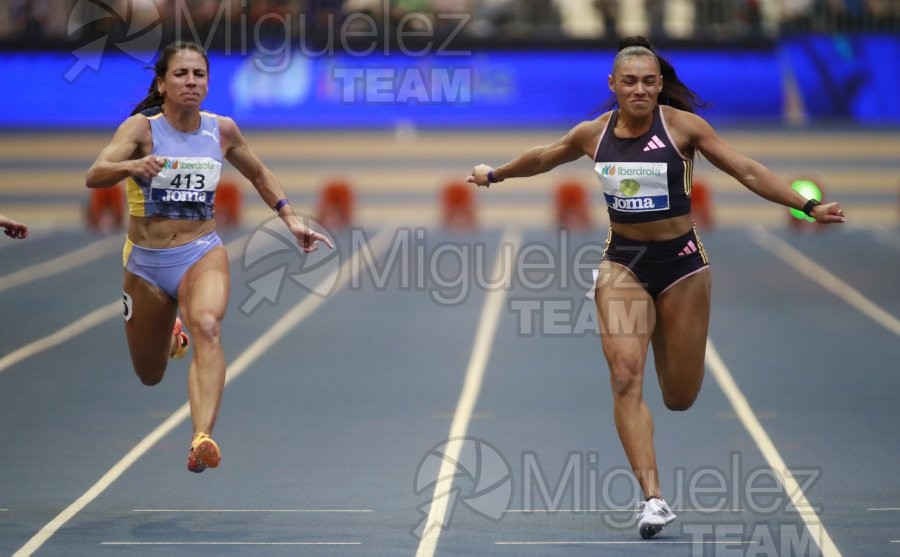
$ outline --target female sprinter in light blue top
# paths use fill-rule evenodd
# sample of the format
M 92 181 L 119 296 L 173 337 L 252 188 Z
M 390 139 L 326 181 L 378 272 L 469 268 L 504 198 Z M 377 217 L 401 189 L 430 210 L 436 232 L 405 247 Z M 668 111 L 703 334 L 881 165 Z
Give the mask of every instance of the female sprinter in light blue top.
M 655 536 L 676 517 L 661 495 L 653 438 L 653 421 L 642 395 L 644 369 L 649 345 L 653 346 L 657 376 L 665 405 L 671 410 L 686 411 L 698 397 L 704 373 L 704 359 L 710 314 L 711 282 L 707 253 L 696 232 L 691 214 L 691 176 L 694 157 L 697 152 L 762 198 L 803 211 L 821 223 L 840 223 L 846 220 L 839 204 L 805 199 L 764 166 L 744 156 L 725 143 L 705 120 L 694 114 L 697 96 L 679 80 L 673 67 L 655 52 L 644 37 L 623 38 L 607 82 L 616 108 L 573 128 L 566 136 L 551 145 L 535 147 L 499 167 L 476 165 L 467 181 L 483 186 L 509 178 L 537 175 L 584 156 L 591 157 L 608 207 L 611 224 L 595 290 L 603 351 L 607 361 L 613 395 L 613 415 L 620 440 L 645 498 L 638 516 L 639 534 L 646 539 Z M 617 335 L 611 323 L 634 322 L 634 328 Z
M 226 252 L 214 230 L 213 203 L 224 157 L 254 185 L 263 200 L 276 211 L 305 252 L 314 251 L 320 241 L 333 248 L 328 238 L 306 227 L 293 212 L 277 179 L 250 149 L 234 121 L 199 109 L 208 92 L 209 66 L 205 51 L 195 43 L 176 42 L 162 50 L 148 95 L 118 129 L 109 145 L 105 147 L 85 176 L 88 188 L 110 187 L 126 179 L 130 217 L 124 253 L 124 278 L 125 328 L 133 366 L 142 383 L 153 386 L 162 380 L 169 358 L 184 356 L 190 342 L 177 315 L 178 309 L 193 337 L 194 352 L 187 381 L 194 434 L 186 467 L 195 473 L 218 466 L 221 451 L 211 437 L 223 392 L 226 368 L 219 332 L 229 297 L 229 272 Z

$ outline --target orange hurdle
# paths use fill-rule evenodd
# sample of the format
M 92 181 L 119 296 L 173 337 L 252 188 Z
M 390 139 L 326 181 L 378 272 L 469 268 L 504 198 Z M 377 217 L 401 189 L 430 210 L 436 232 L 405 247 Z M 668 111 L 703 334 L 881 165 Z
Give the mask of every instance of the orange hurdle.
M 123 188 L 120 183 L 108 188 L 94 188 L 89 191 L 89 197 L 86 214 L 87 228 L 105 233 L 120 229 L 124 226 L 125 214 L 125 198 Z
M 588 191 L 580 182 L 574 181 L 560 183 L 556 191 L 556 223 L 560 229 L 584 231 L 592 229 L 593 225 L 590 212 L 590 197 Z
M 241 192 L 238 186 L 234 181 L 226 179 L 221 179 L 216 190 L 214 201 L 214 216 L 217 228 L 229 228 L 239 226 L 243 202 Z
M 321 191 L 317 212 L 317 219 L 322 225 L 331 230 L 337 230 L 346 228 L 352 223 L 354 208 L 354 196 L 351 186 L 345 181 L 338 179 L 328 182 Z
M 451 230 L 468 231 L 476 229 L 475 205 L 473 185 L 465 183 L 455 182 L 447 185 L 444 189 L 442 195 L 442 221 L 444 227 Z
M 691 191 L 691 201 L 692 213 L 695 223 L 699 228 L 710 229 L 714 226 L 714 220 L 712 206 L 712 196 L 711 191 L 705 180 L 695 178 L 692 182 Z

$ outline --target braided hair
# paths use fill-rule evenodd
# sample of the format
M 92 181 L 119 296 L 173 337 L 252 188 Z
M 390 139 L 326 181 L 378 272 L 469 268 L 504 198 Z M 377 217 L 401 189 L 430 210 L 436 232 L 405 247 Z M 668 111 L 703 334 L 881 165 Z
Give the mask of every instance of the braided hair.
M 197 52 L 204 58 L 208 72 L 209 66 L 209 60 L 205 51 L 201 46 L 194 42 L 186 41 L 176 41 L 165 47 L 153 68 L 154 72 L 154 76 L 149 87 L 147 96 L 136 106 L 131 115 L 137 114 L 154 107 L 162 106 L 165 100 L 162 94 L 159 92 L 158 81 L 163 80 L 168 70 L 171 58 L 176 54 L 184 50 L 192 50 Z

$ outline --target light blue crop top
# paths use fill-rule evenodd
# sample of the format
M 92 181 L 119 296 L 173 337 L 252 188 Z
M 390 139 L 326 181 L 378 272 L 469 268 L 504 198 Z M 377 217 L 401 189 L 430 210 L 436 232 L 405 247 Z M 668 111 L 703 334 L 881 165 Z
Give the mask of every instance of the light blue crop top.
M 152 154 L 166 158 L 163 169 L 149 181 L 130 176 L 125 183 L 130 215 L 145 217 L 162 217 L 187 220 L 208 220 L 213 218 L 214 199 L 222 167 L 222 156 L 217 115 L 202 110 L 200 126 L 196 131 L 187 133 L 176 130 L 168 123 L 159 106 L 140 113 L 148 118 L 151 127 L 152 143 Z

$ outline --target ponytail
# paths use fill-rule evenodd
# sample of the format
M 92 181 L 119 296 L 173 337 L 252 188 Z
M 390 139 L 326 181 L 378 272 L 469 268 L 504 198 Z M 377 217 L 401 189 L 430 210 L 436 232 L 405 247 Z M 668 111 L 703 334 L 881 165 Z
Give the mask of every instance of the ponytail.
M 138 114 L 150 108 L 154 108 L 162 105 L 164 101 L 164 97 L 160 94 L 157 83 L 157 78 L 155 75 L 151 82 L 147 95 L 135 108 L 130 115 Z
M 679 78 L 673 66 L 655 50 L 649 40 L 641 36 L 624 37 L 619 42 L 619 50 L 614 62 L 613 69 L 625 58 L 635 56 L 654 56 L 658 62 L 662 78 L 663 88 L 658 97 L 658 103 L 668 105 L 678 109 L 694 113 L 696 109 L 708 106 L 696 93 L 685 85 Z M 617 106 L 617 100 L 614 95 L 602 105 L 598 112 L 604 112 Z

